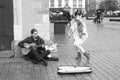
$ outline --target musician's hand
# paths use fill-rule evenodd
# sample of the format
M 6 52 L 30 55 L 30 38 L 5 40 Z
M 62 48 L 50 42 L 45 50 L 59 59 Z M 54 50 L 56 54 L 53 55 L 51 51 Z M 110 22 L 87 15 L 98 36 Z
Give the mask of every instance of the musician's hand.
M 26 46 L 28 45 L 24 46 L 25 48 L 29 49 L 30 46 Z
M 24 43 L 24 47 L 28 49 L 30 46 L 26 43 Z
M 43 49 L 45 46 L 45 44 L 42 44 Z

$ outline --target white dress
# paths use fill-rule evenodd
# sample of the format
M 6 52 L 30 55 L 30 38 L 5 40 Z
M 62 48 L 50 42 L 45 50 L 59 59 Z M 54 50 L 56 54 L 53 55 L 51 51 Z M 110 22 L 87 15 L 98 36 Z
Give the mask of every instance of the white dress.
M 83 27 L 83 33 L 85 33 L 85 36 L 84 34 L 82 38 L 79 37 L 80 32 L 79 34 L 77 27 L 77 22 L 74 22 L 71 26 L 71 28 L 70 28 L 73 34 L 72 35 L 74 40 L 74 44 L 75 46 L 79 46 L 83 44 L 88 37 L 88 32 L 87 34 L 86 26 L 85 21 L 84 23 L 81 19 L 80 22 L 82 23 Z M 69 35 L 71 35 L 70 33 Z

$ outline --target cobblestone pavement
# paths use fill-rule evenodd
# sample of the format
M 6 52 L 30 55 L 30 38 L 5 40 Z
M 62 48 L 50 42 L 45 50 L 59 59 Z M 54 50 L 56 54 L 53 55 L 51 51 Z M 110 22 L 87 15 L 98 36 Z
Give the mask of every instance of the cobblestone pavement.
M 69 38 L 65 35 L 55 35 L 56 42 L 58 43 L 58 52 L 53 54 L 57 54 L 59 58 L 59 61 L 48 61 L 49 65 L 46 67 L 43 65 L 39 64 L 35 65 L 28 61 L 26 61 L 22 58 L 11 58 L 13 59 L 5 58 L 0 58 L 0 80 L 120 80 L 120 43 L 119 45 L 120 39 L 120 22 L 109 22 L 109 18 L 105 18 L 104 21 L 104 23 L 100 24 L 94 24 L 92 20 L 83 20 L 85 21 L 87 25 L 87 29 L 89 34 L 89 38 L 86 41 L 83 46 L 86 50 L 86 51 L 90 53 L 91 59 L 90 59 L 92 70 L 93 68 L 93 72 L 88 74 L 78 74 L 62 75 L 58 75 L 57 72 L 57 67 L 61 65 L 74 65 L 85 66 L 86 60 L 83 56 L 82 58 L 82 62 L 80 64 L 79 60 L 75 60 L 76 54 L 75 50 L 73 46 L 73 42 L 71 38 Z

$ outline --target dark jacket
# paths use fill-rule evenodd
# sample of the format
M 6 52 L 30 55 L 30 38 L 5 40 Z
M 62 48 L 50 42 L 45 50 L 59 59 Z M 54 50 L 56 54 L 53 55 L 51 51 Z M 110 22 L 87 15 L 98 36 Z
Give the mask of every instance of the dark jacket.
M 34 40 L 32 36 L 30 37 L 28 37 L 17 44 L 21 47 L 24 48 L 24 43 L 28 43 L 28 44 L 32 43 L 36 43 L 38 45 L 44 44 L 44 40 L 38 36 L 36 40 Z

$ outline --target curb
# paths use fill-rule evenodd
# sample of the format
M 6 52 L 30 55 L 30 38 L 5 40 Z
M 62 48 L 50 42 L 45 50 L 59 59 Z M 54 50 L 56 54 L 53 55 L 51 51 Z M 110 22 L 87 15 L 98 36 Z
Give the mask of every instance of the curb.
M 120 19 L 109 19 L 109 21 L 115 21 L 120 22 Z

